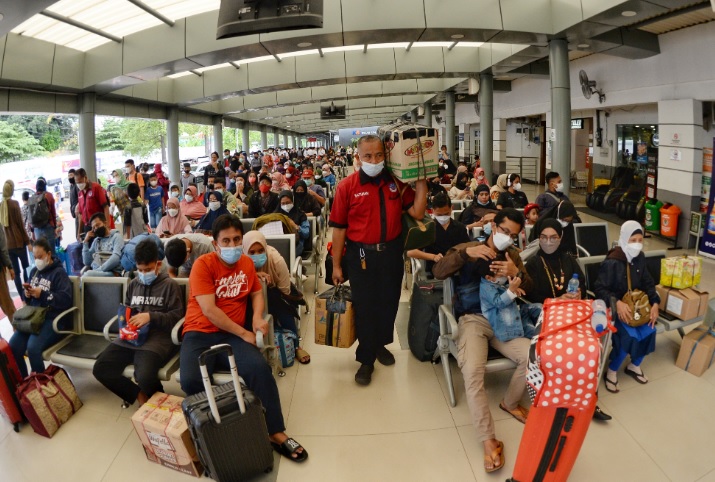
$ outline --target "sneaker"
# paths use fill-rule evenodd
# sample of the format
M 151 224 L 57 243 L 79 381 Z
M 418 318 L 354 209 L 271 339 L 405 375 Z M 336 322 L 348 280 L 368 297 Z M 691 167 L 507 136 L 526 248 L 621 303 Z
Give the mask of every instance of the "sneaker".
M 360 385 L 366 386 L 370 384 L 371 380 L 371 376 L 374 370 L 374 366 L 372 365 L 362 364 L 358 370 L 355 376 L 355 381 Z
M 377 350 L 376 358 L 382 365 L 386 366 L 395 365 L 395 357 L 386 347 L 382 347 Z

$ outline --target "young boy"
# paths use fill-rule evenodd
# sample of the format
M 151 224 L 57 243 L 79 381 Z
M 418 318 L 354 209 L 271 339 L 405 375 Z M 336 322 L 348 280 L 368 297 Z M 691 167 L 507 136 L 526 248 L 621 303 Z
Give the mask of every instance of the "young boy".
M 146 201 L 148 206 L 150 225 L 152 229 L 155 229 L 159 223 L 165 209 L 164 191 L 162 187 L 158 185 L 158 178 L 156 173 L 151 173 L 149 176 L 149 185 L 146 189 Z
M 127 187 L 127 194 L 130 200 L 130 205 L 126 209 L 123 216 L 123 220 L 125 228 L 125 239 L 131 239 L 140 234 L 148 232 L 147 225 L 149 222 L 146 205 L 139 201 L 140 189 L 136 183 L 130 183 Z
M 127 403 L 145 403 L 156 391 L 164 391 L 158 376 L 158 371 L 176 351 L 177 347 L 171 341 L 171 330 L 185 312 L 184 299 L 178 284 L 165 273 L 161 273 L 161 263 L 157 246 L 153 240 L 144 240 L 137 245 L 134 254 L 138 274 L 128 285 L 126 294 L 125 305 L 138 312 L 128 319 L 128 324 L 138 328 L 149 325 L 149 332 L 146 341 L 139 347 L 117 338 L 100 354 L 93 368 L 93 374 L 97 380 Z M 135 383 L 130 379 L 123 376 L 124 369 L 131 364 L 135 365 L 134 375 Z
M 539 215 L 540 209 L 537 203 L 531 203 L 526 205 L 524 209 L 525 223 L 526 226 L 531 226 L 535 225 L 537 220 L 539 219 Z

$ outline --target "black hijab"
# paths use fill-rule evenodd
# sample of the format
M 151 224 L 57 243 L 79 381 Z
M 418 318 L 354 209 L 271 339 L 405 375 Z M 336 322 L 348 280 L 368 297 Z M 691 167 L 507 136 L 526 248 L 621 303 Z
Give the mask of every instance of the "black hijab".
M 275 213 L 283 214 L 287 216 L 300 227 L 303 222 L 307 220 L 307 216 L 295 203 L 294 195 L 293 191 L 289 190 L 282 190 L 279 195 L 279 203 L 275 211 Z M 293 202 L 293 206 L 291 210 L 287 212 L 283 210 L 280 201 L 283 197 L 287 197 Z
M 546 227 L 554 227 L 554 223 L 558 226 L 561 233 L 561 242 L 559 250 L 570 254 L 575 257 L 579 256 L 575 239 L 575 231 L 573 226 L 573 222 L 578 222 L 579 220 L 576 209 L 572 203 L 568 201 L 562 201 L 556 206 L 546 211 L 542 217 L 537 221 L 529 237 L 529 242 L 538 239 L 539 233 Z M 559 221 L 568 216 L 573 216 L 573 221 L 563 228 Z M 549 222 L 549 226 L 544 225 L 545 222 Z

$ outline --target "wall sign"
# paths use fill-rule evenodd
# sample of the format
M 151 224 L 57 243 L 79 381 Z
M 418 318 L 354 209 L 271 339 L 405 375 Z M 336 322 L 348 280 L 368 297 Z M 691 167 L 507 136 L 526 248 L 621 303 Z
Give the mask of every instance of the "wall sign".
M 584 127 L 584 121 L 583 117 L 578 119 L 572 119 L 571 122 L 571 129 L 583 129 Z
M 677 162 L 682 161 L 682 152 L 678 149 L 671 149 L 670 154 L 670 159 L 671 161 L 675 161 Z

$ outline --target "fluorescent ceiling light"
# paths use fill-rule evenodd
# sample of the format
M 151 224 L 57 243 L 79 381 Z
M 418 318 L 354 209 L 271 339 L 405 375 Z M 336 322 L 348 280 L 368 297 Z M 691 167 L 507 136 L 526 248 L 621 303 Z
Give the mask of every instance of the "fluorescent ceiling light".
M 637 12 L 630 10 L 626 10 L 621 13 L 622 16 L 627 17 L 632 17 L 637 15 Z
M 449 47 L 454 42 L 415 42 L 412 46 L 413 48 L 418 47 Z
M 202 73 L 207 71 L 214 70 L 227 67 L 232 67 L 231 64 L 227 63 L 221 63 L 223 64 L 218 64 L 201 68 L 197 69 L 195 69 L 197 72 Z
M 409 42 L 397 42 L 393 43 L 386 43 L 372 44 L 368 44 L 368 50 L 372 49 L 393 48 L 406 48 L 409 44 Z
M 480 47 L 485 43 L 481 42 L 467 42 L 461 41 L 457 43 L 456 47 L 472 47 L 472 48 L 476 47 Z
M 313 54 L 317 54 L 319 53 L 317 49 L 314 49 L 310 50 L 306 50 L 289 52 L 277 54 L 279 58 L 283 59 L 284 58 L 285 58 L 308 55 Z
M 322 49 L 324 53 L 337 52 L 345 51 L 362 50 L 365 46 L 361 44 L 359 45 L 352 45 L 346 46 L 332 47 L 324 48 Z

